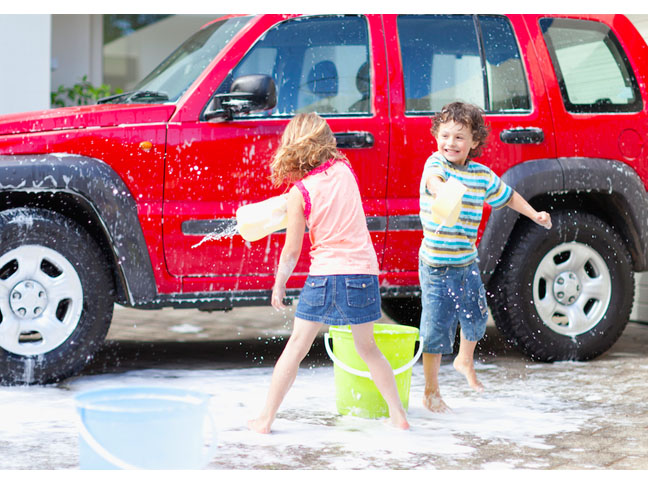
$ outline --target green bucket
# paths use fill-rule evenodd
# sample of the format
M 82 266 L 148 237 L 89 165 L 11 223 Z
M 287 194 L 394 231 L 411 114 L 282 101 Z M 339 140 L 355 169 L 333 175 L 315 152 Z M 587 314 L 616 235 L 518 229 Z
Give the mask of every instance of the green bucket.
M 372 380 L 367 366 L 356 351 L 350 326 L 331 326 L 324 338 L 327 352 L 334 363 L 334 372 L 336 391 L 336 402 L 338 413 L 352 415 L 365 418 L 376 418 L 388 416 L 388 406 Z M 419 338 L 419 330 L 415 327 L 392 324 L 378 324 L 374 324 L 374 338 L 378 347 L 389 362 L 394 372 L 399 396 L 404 408 L 408 410 L 412 367 L 421 356 L 422 346 L 414 356 L 416 342 Z M 333 350 L 329 342 L 332 338 Z

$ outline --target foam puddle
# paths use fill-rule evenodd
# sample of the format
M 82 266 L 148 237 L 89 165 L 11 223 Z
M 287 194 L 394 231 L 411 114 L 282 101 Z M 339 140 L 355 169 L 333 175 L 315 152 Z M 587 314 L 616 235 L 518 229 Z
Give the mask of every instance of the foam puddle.
M 120 374 L 84 377 L 67 381 L 61 386 L 0 388 L 0 413 L 2 417 L 0 469 L 78 469 L 78 447 L 73 396 L 82 391 L 113 386 L 172 386 L 211 394 L 210 409 L 218 428 L 218 453 L 207 468 L 214 469 L 421 469 L 460 468 L 468 461 L 473 469 L 540 468 L 543 464 L 535 460 L 516 459 L 511 451 L 526 448 L 540 451 L 554 448 L 547 441 L 553 435 L 578 431 L 586 427 L 594 412 L 572 403 L 571 392 L 575 401 L 583 393 L 583 389 L 565 392 L 565 380 L 576 375 L 577 371 L 554 374 L 553 378 L 542 378 L 540 374 L 518 380 L 501 376 L 503 370 L 494 365 L 479 365 L 478 373 L 488 390 L 480 396 L 468 390 L 464 380 L 448 364 L 441 367 L 440 379 L 444 398 L 453 411 L 447 414 L 431 414 L 421 406 L 424 380 L 420 363 L 413 368 L 409 413 L 411 431 L 403 432 L 384 425 L 381 420 L 369 420 L 336 414 L 333 369 L 329 366 L 301 370 L 278 415 L 270 435 L 255 434 L 247 429 L 247 420 L 256 416 L 265 398 L 272 371 L 270 367 L 233 370 L 143 370 Z M 501 444 L 501 460 L 481 464 L 471 462 L 483 444 Z M 600 391 L 592 389 L 590 395 Z

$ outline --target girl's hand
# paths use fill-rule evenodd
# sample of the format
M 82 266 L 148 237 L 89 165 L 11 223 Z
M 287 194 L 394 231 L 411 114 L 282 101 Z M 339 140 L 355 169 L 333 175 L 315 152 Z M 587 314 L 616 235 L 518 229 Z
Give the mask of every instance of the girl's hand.
M 535 222 L 538 224 L 544 227 L 548 230 L 551 229 L 552 225 L 550 214 L 544 211 L 543 211 L 536 213 Z
M 286 289 L 285 285 L 275 285 L 272 292 L 271 303 L 272 307 L 278 310 L 282 310 L 287 307 L 283 304 L 283 300 L 286 294 Z

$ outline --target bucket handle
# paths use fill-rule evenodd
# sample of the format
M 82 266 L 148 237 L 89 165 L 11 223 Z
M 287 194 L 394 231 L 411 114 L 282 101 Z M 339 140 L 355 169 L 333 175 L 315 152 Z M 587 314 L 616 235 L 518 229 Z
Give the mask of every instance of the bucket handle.
M 342 369 L 347 372 L 354 375 L 371 379 L 371 375 L 368 371 L 358 370 L 349 366 L 341 361 L 340 359 L 335 356 L 330 347 L 329 340 L 329 334 L 328 332 L 324 334 L 324 342 L 327 353 L 333 362 Z M 415 355 L 411 361 L 397 369 L 393 370 L 394 376 L 396 376 L 406 371 L 416 363 L 422 354 L 423 348 L 418 337 L 419 347 Z
M 77 413 L 78 430 L 80 435 L 86 442 L 98 455 L 111 464 L 116 467 L 123 470 L 140 470 L 141 468 L 126 462 L 116 456 L 106 449 L 98 442 L 87 428 L 83 419 Z M 208 462 L 215 454 L 216 447 L 217 443 L 216 436 L 217 433 L 216 424 L 211 414 L 207 413 L 212 429 L 212 440 L 208 451 L 205 456 Z

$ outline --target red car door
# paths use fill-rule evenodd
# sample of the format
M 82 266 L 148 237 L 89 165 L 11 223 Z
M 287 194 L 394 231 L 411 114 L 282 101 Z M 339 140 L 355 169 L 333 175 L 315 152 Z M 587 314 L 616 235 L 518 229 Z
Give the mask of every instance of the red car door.
M 386 209 L 385 204 L 388 146 L 389 142 L 384 46 L 380 16 L 335 16 L 282 17 L 264 15 L 231 45 L 194 93 L 202 96 L 200 105 L 179 110 L 169 124 L 167 164 L 165 183 L 164 221 L 165 256 L 169 272 L 183 278 L 183 292 L 262 289 L 270 288 L 284 238 L 284 233 L 273 234 L 256 242 L 246 242 L 238 235 L 202 241 L 214 229 L 232 227 L 236 210 L 240 205 L 259 201 L 284 191 L 270 186 L 268 165 L 290 116 L 298 112 L 315 111 L 326 118 L 357 173 L 374 242 L 380 258 L 384 243 Z M 233 79 L 248 74 L 268 74 L 274 78 L 277 89 L 277 107 L 267 112 L 237 116 L 231 120 L 205 121 L 200 115 L 214 93 L 227 91 Z M 305 235 L 305 247 L 296 271 L 299 276 L 288 285 L 298 286 L 308 271 L 308 239 Z
M 523 161 L 556 156 L 550 109 L 534 51 L 520 48 L 529 45 L 529 36 L 521 16 L 459 15 L 397 15 L 384 17 L 390 70 L 392 126 L 388 196 L 388 235 L 385 248 L 384 269 L 391 284 L 418 286 L 418 251 L 422 236 L 419 217 L 419 184 L 425 160 L 436 150 L 436 143 L 430 131 L 434 114 L 448 102 L 459 100 L 473 103 L 485 109 L 485 118 L 491 129 L 489 143 L 478 161 L 490 167 L 500 176 L 510 167 Z M 484 211 L 480 235 L 490 212 L 488 205 Z
M 645 120 L 647 108 L 642 101 L 642 86 L 646 85 L 645 68 L 648 58 L 644 41 L 628 19 L 620 15 L 596 16 L 557 16 L 527 15 L 526 20 L 542 65 L 549 95 L 557 101 L 553 105 L 556 130 L 560 137 L 557 149 L 558 157 L 584 157 L 619 160 L 629 163 L 644 181 L 648 175 L 647 156 L 643 146 L 648 127 Z

